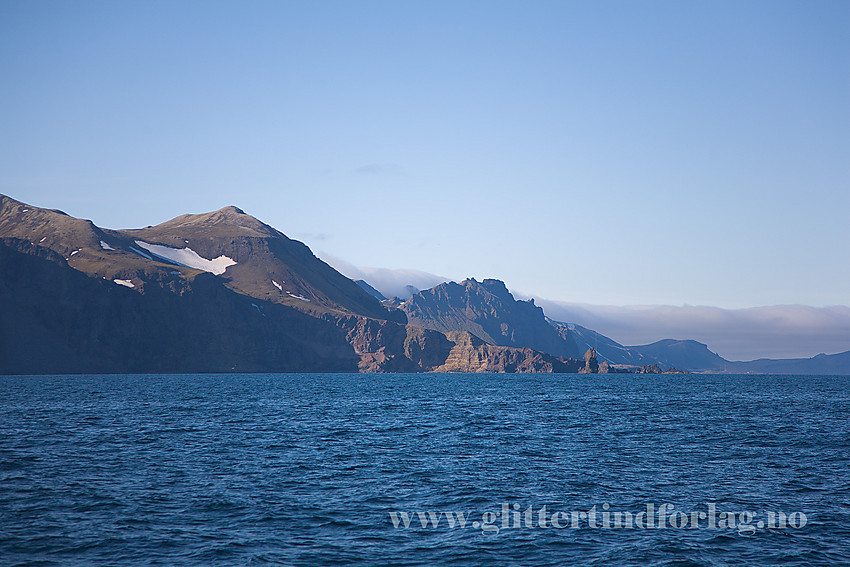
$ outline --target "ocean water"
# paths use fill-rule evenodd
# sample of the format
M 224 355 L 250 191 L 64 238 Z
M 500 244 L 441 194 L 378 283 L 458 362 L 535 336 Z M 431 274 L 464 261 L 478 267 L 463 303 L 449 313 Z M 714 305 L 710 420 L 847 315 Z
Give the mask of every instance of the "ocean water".
M 630 565 L 850 565 L 850 377 L 623 375 L 263 375 L 201 375 L 0 377 L 0 565 Z

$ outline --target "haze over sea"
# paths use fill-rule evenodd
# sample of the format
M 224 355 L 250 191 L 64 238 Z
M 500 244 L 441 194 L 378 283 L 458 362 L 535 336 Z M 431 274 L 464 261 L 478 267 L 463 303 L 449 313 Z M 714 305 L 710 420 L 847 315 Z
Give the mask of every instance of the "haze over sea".
M 850 441 L 846 432 L 850 405 L 850 377 L 811 376 L 457 375 L 233 374 L 229 375 L 0 376 L 0 563 L 7 565 L 438 565 L 566 565 L 717 565 L 734 564 L 830 565 L 850 563 Z M 709 528 L 705 519 L 694 529 L 591 528 L 586 520 L 577 528 L 539 527 L 537 512 L 545 505 L 549 513 L 596 510 L 640 512 L 669 503 L 667 524 L 676 520 L 675 512 L 735 512 L 735 527 Z M 450 527 L 445 514 L 438 525 L 423 527 L 416 513 L 468 512 L 465 527 Z M 503 507 L 535 510 L 534 522 L 494 519 Z M 757 528 L 769 512 L 786 514 L 794 525 Z M 392 524 L 409 512 L 410 526 Z

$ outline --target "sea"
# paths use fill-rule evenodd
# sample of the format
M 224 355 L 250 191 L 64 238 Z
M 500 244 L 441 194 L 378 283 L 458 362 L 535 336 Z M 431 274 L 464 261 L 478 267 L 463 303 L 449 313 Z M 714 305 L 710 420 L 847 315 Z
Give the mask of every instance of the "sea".
M 741 375 L 296 374 L 0 376 L 0 565 L 43 566 L 156 565 L 180 566 L 239 565 L 410 565 L 655 565 L 678 566 L 761 565 L 850 565 L 850 377 Z

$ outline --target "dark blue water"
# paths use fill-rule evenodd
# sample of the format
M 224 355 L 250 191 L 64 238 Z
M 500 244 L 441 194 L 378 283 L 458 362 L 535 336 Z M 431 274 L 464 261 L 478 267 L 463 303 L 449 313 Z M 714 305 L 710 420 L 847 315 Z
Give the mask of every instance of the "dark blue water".
M 517 375 L 196 375 L 150 376 L 0 377 L 0 565 L 568 565 L 850 565 L 850 377 Z M 601 511 L 639 514 L 668 503 L 666 525 L 694 514 L 696 527 L 615 528 L 602 525 Z M 769 512 L 790 516 L 793 525 L 756 528 Z M 586 517 L 570 527 L 570 512 L 589 511 L 596 505 L 595 528 Z M 558 513 L 560 528 L 538 522 L 541 508 Z M 449 527 L 446 513 L 467 515 L 465 527 Z M 709 505 L 715 516 L 727 513 L 725 526 L 708 527 Z M 435 528 L 427 512 L 440 519 Z M 405 529 L 402 512 L 412 521 Z

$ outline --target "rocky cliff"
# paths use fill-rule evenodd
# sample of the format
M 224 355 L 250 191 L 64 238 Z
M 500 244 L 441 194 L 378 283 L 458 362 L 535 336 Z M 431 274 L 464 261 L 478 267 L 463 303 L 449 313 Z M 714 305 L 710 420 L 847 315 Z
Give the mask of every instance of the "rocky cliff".
M 533 349 L 508 347 L 488 344 L 476 336 L 466 331 L 452 331 L 447 336 L 453 344 L 444 363 L 434 370 L 442 372 L 514 372 L 529 373 L 552 372 L 570 373 L 577 372 L 580 365 L 576 360 L 559 358 Z
M 446 282 L 428 290 L 418 292 L 400 306 L 411 324 L 446 333 L 465 331 L 492 345 L 520 348 L 529 348 L 559 357 L 580 357 L 583 352 L 576 343 L 548 322 L 541 308 L 537 307 L 533 301 L 516 301 L 503 282 L 493 279 L 486 279 L 480 282 L 470 278 L 460 283 Z

